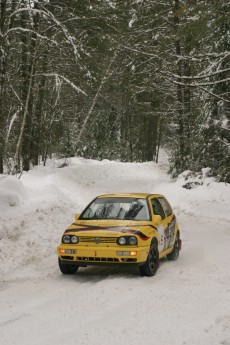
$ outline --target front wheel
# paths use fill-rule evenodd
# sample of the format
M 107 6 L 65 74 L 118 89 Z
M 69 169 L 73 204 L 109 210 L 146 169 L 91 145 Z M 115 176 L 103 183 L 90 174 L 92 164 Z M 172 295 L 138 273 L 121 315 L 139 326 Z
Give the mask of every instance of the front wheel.
M 157 246 L 154 244 L 152 244 L 150 248 L 147 260 L 144 265 L 140 266 L 139 269 L 141 275 L 144 276 L 154 276 L 156 273 L 159 266 L 159 254 Z
M 58 257 L 58 262 L 60 270 L 63 274 L 75 274 L 77 271 L 79 267 L 80 266 L 73 264 L 66 264 L 62 263 L 61 259 L 59 258 Z
M 174 261 L 178 259 L 179 255 L 180 243 L 179 232 L 177 232 L 176 238 L 174 244 L 173 249 L 171 253 L 167 255 L 167 259 L 171 261 Z

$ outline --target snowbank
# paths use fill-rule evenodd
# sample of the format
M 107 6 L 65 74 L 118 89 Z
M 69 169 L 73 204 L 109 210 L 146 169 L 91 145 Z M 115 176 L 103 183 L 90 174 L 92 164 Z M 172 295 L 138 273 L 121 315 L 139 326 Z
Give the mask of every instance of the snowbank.
M 0 181 L 0 240 L 0 260 L 1 264 L 0 273 L 9 275 L 9 264 L 12 275 L 17 274 L 18 269 L 33 263 L 39 263 L 41 259 L 54 254 L 62 232 L 74 219 L 74 214 L 79 212 L 95 197 L 100 194 L 118 192 L 135 192 L 162 193 L 167 197 L 176 212 L 177 216 L 206 217 L 210 221 L 218 219 L 222 221 L 230 221 L 229 207 L 230 203 L 230 186 L 223 183 L 218 183 L 207 177 L 205 173 L 201 184 L 192 189 L 183 188 L 184 182 L 188 181 L 189 171 L 182 174 L 175 183 L 166 175 L 167 167 L 163 161 L 158 165 L 154 163 L 121 163 L 117 162 L 88 160 L 81 158 L 72 158 L 67 160 L 48 160 L 47 167 L 39 166 L 21 176 L 20 180 L 12 176 L 1 176 Z
M 27 194 L 26 189 L 20 180 L 19 180 L 12 176 L 2 175 L 0 175 L 0 211 L 3 210 L 7 210 L 12 207 L 19 206 L 26 202 L 27 200 Z
M 49 160 L 47 167 L 36 167 L 31 171 L 22 175 L 20 181 L 13 177 L 0 177 L 0 298 L 1 306 L 0 329 L 2 341 L 8 345 L 16 344 L 20 338 L 20 345 L 78 344 L 97 345 L 109 341 L 110 345 L 140 344 L 151 345 L 205 345 L 230 344 L 230 272 L 229 268 L 230 256 L 229 246 L 230 240 L 230 186 L 215 182 L 204 174 L 201 185 L 197 185 L 192 189 L 182 188 L 188 179 L 187 172 L 176 181 L 172 181 L 166 173 L 167 165 L 164 161 L 159 164 L 149 163 L 124 163 L 73 158 L 68 160 L 68 166 L 59 161 Z M 182 252 L 177 262 L 162 260 L 157 276 L 150 278 L 140 278 L 135 270 L 95 267 L 81 268 L 75 276 L 67 277 L 60 274 L 57 264 L 56 249 L 64 229 L 74 220 L 74 214 L 81 211 L 91 199 L 100 194 L 114 192 L 138 192 L 161 193 L 167 197 L 176 212 L 183 242 Z

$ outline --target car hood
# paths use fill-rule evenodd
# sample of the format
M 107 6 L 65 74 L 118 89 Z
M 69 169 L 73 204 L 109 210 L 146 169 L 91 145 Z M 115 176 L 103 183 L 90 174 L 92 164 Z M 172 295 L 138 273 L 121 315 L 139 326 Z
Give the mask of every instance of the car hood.
M 127 235 L 136 235 L 146 241 L 149 237 L 145 235 L 147 227 L 151 226 L 149 221 L 120 221 L 102 220 L 98 221 L 92 220 L 94 221 L 78 221 L 70 225 L 64 234 L 74 234 L 78 236 L 93 236 L 98 237 L 102 236 L 111 237 L 117 237 Z

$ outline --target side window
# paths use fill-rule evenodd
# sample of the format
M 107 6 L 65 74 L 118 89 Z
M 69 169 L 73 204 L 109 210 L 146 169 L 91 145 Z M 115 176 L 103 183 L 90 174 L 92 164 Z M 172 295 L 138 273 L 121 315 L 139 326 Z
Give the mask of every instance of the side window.
M 163 220 L 165 217 L 165 215 L 162 207 L 158 199 L 157 198 L 153 198 L 151 201 L 153 209 L 154 214 L 156 215 L 160 215 L 162 218 Z
M 172 214 L 172 210 L 170 206 L 166 200 L 164 198 L 160 197 L 159 199 L 161 204 L 162 204 L 163 207 L 167 216 L 170 216 Z

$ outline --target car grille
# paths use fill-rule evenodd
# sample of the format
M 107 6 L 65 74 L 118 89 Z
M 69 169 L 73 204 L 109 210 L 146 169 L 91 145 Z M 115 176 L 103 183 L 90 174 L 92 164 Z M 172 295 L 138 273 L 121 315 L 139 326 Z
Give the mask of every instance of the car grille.
M 92 236 L 86 237 L 88 236 L 81 237 L 80 235 L 79 240 L 79 242 L 83 242 L 98 243 L 98 244 L 103 243 L 116 243 L 117 237 L 100 237 Z
M 74 260 L 74 257 L 72 256 L 62 256 L 60 257 L 64 260 Z
M 77 257 L 77 261 L 92 262 L 92 261 L 95 262 L 119 262 L 119 259 L 118 258 L 114 258 L 100 257 Z

